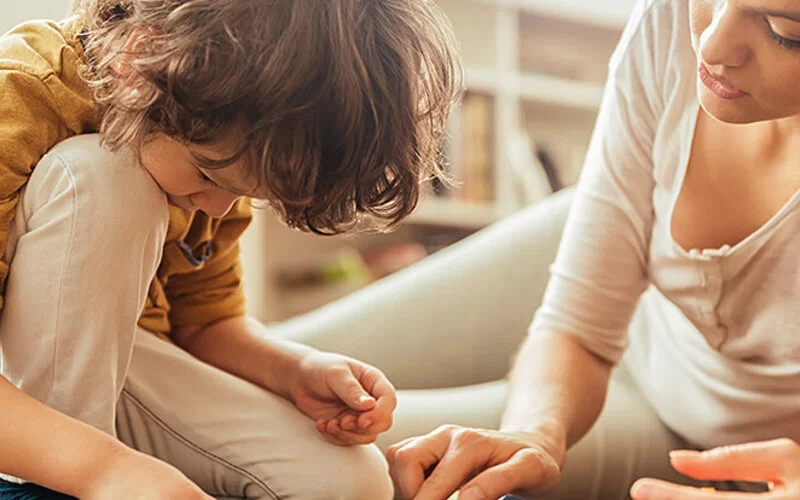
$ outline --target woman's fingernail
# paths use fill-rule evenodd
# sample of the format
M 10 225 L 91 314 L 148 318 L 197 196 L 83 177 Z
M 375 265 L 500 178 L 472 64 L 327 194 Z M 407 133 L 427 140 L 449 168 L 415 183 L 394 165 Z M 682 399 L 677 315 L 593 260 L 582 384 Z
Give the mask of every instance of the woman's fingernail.
M 646 484 L 635 484 L 631 489 L 630 495 L 635 499 L 639 497 L 645 497 L 653 492 L 652 488 Z
M 363 395 L 358 398 L 358 403 L 361 404 L 373 401 L 375 399 L 370 396 L 364 395 Z
M 670 459 L 681 458 L 686 458 L 695 457 L 701 454 L 700 452 L 692 450 L 674 450 L 669 452 Z

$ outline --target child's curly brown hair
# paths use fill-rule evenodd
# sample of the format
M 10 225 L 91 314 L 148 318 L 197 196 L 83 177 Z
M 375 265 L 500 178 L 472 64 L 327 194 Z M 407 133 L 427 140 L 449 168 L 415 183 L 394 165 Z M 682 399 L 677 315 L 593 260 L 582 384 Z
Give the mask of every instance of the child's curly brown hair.
M 76 9 L 83 19 L 85 44 L 92 64 L 86 75 L 103 114 L 101 134 L 112 149 L 126 145 L 137 148 L 161 132 L 186 143 L 209 144 L 235 132 L 241 145 L 236 155 L 210 165 L 224 167 L 242 158 L 270 194 L 268 200 L 292 227 L 330 235 L 350 229 L 365 215 L 390 227 L 411 213 L 418 202 L 421 180 L 441 176 L 440 149 L 450 110 L 462 94 L 463 80 L 461 66 L 450 24 L 432 0 L 77 0 Z

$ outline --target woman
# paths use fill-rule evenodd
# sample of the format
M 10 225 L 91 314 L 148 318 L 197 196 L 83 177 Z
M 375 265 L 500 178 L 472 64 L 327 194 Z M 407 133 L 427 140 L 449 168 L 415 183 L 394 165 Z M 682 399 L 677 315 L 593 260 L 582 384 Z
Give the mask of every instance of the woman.
M 394 478 L 404 496 L 422 500 L 442 499 L 462 486 L 460 500 L 492 499 L 513 491 L 529 496 L 551 493 L 556 498 L 605 499 L 632 498 L 750 498 L 751 494 L 706 491 L 670 469 L 721 488 L 732 485 L 738 490 L 772 490 L 761 498 L 800 498 L 800 336 L 796 335 L 800 319 L 800 166 L 797 153 L 800 147 L 800 4 L 783 0 L 641 0 L 612 59 L 604 101 L 548 289 L 515 365 L 501 432 L 450 426 L 399 443 L 388 450 Z M 619 366 L 604 408 L 609 381 L 614 366 Z M 690 449 L 715 449 L 702 454 Z

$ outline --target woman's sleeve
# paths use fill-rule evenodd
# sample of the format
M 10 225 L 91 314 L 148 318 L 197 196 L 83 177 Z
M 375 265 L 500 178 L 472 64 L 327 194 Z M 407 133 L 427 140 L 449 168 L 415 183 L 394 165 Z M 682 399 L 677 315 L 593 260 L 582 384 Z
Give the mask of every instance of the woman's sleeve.
M 531 336 L 541 332 L 555 332 L 575 337 L 588 349 L 612 363 L 618 362 L 627 346 L 627 328 L 640 296 L 648 284 L 647 265 L 651 232 L 654 217 L 652 199 L 654 185 L 653 166 L 653 144 L 663 106 L 660 82 L 663 78 L 663 28 L 659 26 L 652 0 L 639 3 L 610 62 L 608 80 L 598 118 L 557 257 L 551 268 L 551 277 L 542 303 L 530 328 Z

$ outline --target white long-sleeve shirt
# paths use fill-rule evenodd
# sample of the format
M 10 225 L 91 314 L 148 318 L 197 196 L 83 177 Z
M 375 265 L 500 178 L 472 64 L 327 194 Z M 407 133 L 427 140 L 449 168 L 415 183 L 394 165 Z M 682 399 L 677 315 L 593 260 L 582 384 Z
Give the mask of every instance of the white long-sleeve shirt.
M 547 330 L 572 335 L 593 352 L 617 364 L 623 358 L 663 422 L 690 441 L 705 447 L 788 436 L 800 442 L 800 192 L 764 225 L 733 248 L 683 250 L 673 239 L 670 229 L 673 209 L 685 176 L 700 107 L 697 96 L 697 57 L 691 45 L 688 0 L 641 0 L 610 63 L 609 78 L 597 124 L 545 298 L 531 326 L 531 334 Z

